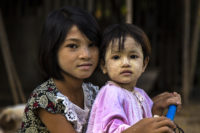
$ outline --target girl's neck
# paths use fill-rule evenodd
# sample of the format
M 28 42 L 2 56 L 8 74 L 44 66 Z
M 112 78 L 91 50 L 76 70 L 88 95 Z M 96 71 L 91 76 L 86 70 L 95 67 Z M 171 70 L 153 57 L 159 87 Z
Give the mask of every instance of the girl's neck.
M 65 76 L 63 80 L 61 80 L 53 79 L 55 84 L 57 88 L 61 93 L 67 97 L 68 97 L 69 100 L 78 106 L 82 108 L 84 107 L 84 95 L 82 87 L 83 82 L 84 81 L 79 79 L 73 78 L 66 78 Z
M 56 85 L 56 86 L 61 93 L 65 94 L 65 92 L 68 92 L 73 93 L 78 91 L 82 89 L 82 85 L 83 81 L 75 81 L 65 80 L 67 79 L 61 80 L 53 79 Z

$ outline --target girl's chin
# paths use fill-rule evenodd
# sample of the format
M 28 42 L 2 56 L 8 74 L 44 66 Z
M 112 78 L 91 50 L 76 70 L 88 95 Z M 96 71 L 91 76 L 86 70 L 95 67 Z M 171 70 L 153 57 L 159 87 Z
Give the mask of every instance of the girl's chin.
M 89 78 L 91 75 L 87 74 L 88 75 L 83 75 L 79 76 L 79 78 L 84 80 L 85 79 Z

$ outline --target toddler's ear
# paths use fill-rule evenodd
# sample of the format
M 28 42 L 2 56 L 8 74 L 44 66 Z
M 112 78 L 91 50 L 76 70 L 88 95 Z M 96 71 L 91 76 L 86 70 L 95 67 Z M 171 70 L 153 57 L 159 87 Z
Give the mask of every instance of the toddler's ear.
M 103 73 L 104 74 L 108 73 L 107 72 L 106 66 L 105 65 L 105 61 L 101 60 L 100 62 L 100 66 Z

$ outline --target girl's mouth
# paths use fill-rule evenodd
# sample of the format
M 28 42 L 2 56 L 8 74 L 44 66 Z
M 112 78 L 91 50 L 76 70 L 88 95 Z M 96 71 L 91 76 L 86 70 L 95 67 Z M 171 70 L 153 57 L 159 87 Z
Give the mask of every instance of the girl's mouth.
M 78 65 L 78 69 L 79 68 L 82 70 L 89 70 L 92 66 L 92 64 L 90 63 L 86 63 L 84 64 Z

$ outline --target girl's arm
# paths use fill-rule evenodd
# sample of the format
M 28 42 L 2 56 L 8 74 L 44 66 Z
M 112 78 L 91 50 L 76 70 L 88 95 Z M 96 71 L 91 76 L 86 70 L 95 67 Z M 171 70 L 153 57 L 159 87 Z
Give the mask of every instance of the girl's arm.
M 76 133 L 76 132 L 72 126 L 63 115 L 59 114 L 54 114 L 50 113 L 43 109 L 39 109 L 39 116 L 42 121 L 50 132 L 53 133 Z
M 156 96 L 152 99 L 154 103 L 152 109 L 152 114 L 155 115 L 161 115 L 159 116 L 163 115 L 164 110 L 168 108 L 168 106 L 173 104 L 176 105 L 177 105 L 177 112 L 179 112 L 181 108 L 181 98 L 180 94 L 179 94 L 175 92 L 171 93 L 167 92 L 163 92 L 165 93 L 162 93 Z
M 165 117 L 159 117 L 155 118 L 145 118 L 141 120 L 129 128 L 122 132 L 123 133 L 134 133 L 132 132 L 137 133 L 173 133 L 175 132 L 171 129 L 174 129 L 176 127 L 174 123 L 172 121 Z

